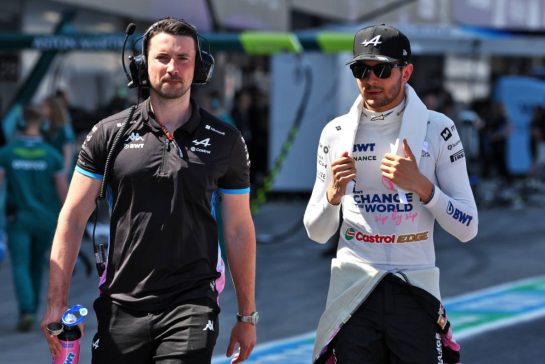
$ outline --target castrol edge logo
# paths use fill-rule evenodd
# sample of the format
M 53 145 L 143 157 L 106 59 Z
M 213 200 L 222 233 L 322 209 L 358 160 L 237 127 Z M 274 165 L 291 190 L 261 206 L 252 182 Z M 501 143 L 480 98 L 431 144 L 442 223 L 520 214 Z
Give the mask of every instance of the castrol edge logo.
M 388 235 L 370 234 L 366 234 L 353 228 L 348 228 L 345 233 L 345 239 L 348 241 L 355 239 L 357 241 L 367 243 L 407 243 L 428 240 L 429 232 L 427 231 L 411 234 L 402 234 L 397 236 L 397 238 L 395 234 Z

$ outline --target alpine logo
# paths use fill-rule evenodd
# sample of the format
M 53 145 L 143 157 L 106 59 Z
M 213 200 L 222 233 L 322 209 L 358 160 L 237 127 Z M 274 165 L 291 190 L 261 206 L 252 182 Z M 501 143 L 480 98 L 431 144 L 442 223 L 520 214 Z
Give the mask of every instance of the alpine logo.
M 369 46 L 371 44 L 376 47 L 380 44 L 382 44 L 381 40 L 380 42 L 381 35 L 378 35 L 373 38 L 369 40 L 364 40 L 361 44 L 365 47 Z
M 206 138 L 201 140 L 200 141 L 196 139 L 192 141 L 192 143 L 198 146 L 208 147 L 212 145 L 211 143 L 210 145 L 210 138 Z
M 452 134 L 449 128 L 444 128 L 442 132 L 441 133 L 442 138 L 446 141 L 450 139 L 452 136 Z
M 391 111 L 385 114 L 382 114 L 374 116 L 370 119 L 371 121 L 384 120 L 385 118 L 386 117 L 390 115 L 393 111 Z

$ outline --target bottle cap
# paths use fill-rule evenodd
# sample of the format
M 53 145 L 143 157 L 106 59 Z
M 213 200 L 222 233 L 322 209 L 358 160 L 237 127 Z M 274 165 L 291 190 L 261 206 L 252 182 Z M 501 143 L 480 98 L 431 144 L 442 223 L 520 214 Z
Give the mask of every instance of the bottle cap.
M 63 331 L 63 325 L 59 322 L 53 322 L 48 324 L 47 325 L 47 330 L 50 335 L 56 336 L 60 335 Z
M 78 304 L 70 308 L 65 311 L 62 317 L 62 323 L 67 326 L 75 326 L 82 322 L 88 313 L 88 309 Z

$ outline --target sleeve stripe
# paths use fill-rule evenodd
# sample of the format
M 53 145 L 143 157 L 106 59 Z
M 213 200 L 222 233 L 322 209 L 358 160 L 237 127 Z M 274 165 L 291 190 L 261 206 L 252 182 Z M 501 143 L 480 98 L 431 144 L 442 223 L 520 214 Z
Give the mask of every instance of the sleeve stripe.
M 225 194 L 245 194 L 250 192 L 250 187 L 246 187 L 248 188 L 236 189 L 228 189 L 220 188 L 219 191 Z
M 101 180 L 103 179 L 103 175 L 98 174 L 90 172 L 76 165 L 75 170 L 76 171 L 86 176 L 94 179 Z

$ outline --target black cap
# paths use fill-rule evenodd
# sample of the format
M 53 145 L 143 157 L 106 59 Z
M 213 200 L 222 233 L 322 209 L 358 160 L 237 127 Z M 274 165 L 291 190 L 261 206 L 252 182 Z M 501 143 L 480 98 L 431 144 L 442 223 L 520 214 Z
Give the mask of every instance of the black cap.
M 380 25 L 370 26 L 362 29 L 357 32 L 354 38 L 353 50 L 354 58 L 346 64 L 351 64 L 361 60 L 369 60 L 387 62 L 402 62 L 407 63 L 410 61 L 411 53 L 410 43 L 407 37 L 399 30 L 389 25 L 382 24 Z

